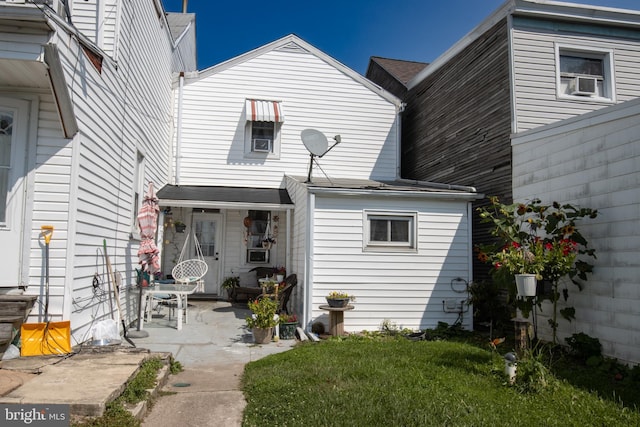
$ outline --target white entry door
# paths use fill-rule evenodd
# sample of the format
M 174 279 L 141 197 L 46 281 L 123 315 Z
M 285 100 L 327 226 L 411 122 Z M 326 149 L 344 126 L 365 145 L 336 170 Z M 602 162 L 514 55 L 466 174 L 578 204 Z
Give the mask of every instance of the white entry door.
M 208 266 L 208 270 L 205 279 L 205 293 L 210 294 L 219 294 L 219 269 L 221 249 L 221 226 L 222 222 L 221 215 L 216 213 L 194 213 L 192 218 L 193 224 L 193 228 L 196 237 L 200 243 L 204 259 Z M 191 256 L 195 255 L 195 248 L 191 248 L 194 253 Z
M 17 286 L 27 279 L 23 275 L 23 262 L 24 250 L 23 246 L 25 189 L 26 181 L 26 162 L 28 142 L 27 132 L 28 110 L 29 103 L 25 101 L 0 97 L 0 242 L 0 257 L 3 267 L 0 277 L 0 287 L 7 286 Z

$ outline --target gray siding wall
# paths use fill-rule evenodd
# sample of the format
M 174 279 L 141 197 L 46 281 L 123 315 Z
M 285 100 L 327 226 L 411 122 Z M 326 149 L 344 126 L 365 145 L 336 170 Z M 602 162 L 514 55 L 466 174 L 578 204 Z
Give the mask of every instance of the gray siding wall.
M 410 90 L 406 98 L 407 108 L 403 116 L 402 159 L 401 175 L 406 178 L 473 186 L 484 195 L 498 195 L 504 202 L 511 200 L 511 156 L 510 139 L 511 121 L 507 24 L 505 19 L 486 32 L 447 63 Z M 474 242 L 481 243 L 489 238 L 486 225 L 475 222 L 473 226 Z M 487 266 L 476 262 L 473 271 L 485 275 Z M 482 205 L 484 201 L 477 201 L 475 206 Z
M 615 102 L 624 102 L 640 96 L 640 86 L 637 81 L 640 70 L 640 31 L 605 27 L 563 23 L 552 23 L 548 21 L 515 19 L 512 35 L 515 111 L 516 119 L 514 132 L 520 132 L 610 106 Z M 585 49 L 603 49 L 612 51 L 614 79 L 616 98 L 614 102 L 597 100 L 587 97 L 577 100 L 559 99 L 556 93 L 556 69 L 555 48 L 556 44 Z

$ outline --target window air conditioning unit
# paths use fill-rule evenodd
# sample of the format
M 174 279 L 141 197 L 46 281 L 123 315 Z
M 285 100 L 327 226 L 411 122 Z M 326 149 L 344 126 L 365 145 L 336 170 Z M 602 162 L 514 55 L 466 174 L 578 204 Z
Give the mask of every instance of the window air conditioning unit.
M 597 91 L 597 78 L 593 77 L 587 77 L 575 76 L 570 82 L 569 87 L 571 95 L 588 96 L 592 96 L 596 95 Z
M 252 249 L 248 249 L 247 252 L 247 263 L 269 263 L 269 250 Z
M 271 139 L 261 138 L 256 138 L 252 140 L 252 144 L 253 146 L 252 151 L 257 152 L 271 152 L 271 146 L 272 142 Z

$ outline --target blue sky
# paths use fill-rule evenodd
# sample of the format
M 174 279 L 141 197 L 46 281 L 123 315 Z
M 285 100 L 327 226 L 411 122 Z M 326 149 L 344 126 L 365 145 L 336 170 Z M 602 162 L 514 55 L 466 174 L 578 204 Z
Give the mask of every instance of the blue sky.
M 328 0 L 320 1 L 298 0 L 270 1 L 188 0 L 188 12 L 196 13 L 198 68 L 204 69 L 293 33 L 330 56 L 358 72 L 364 74 L 371 56 L 426 62 L 431 62 L 455 43 L 501 5 L 504 0 Z M 640 10 L 639 0 L 580 0 L 572 2 L 610 7 Z M 167 12 L 181 12 L 182 0 L 162 0 Z

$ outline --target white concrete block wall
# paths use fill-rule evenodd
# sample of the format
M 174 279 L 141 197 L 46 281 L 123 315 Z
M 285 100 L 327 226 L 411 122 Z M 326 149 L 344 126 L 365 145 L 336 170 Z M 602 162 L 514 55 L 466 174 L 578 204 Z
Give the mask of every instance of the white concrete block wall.
M 545 203 L 556 201 L 597 209 L 600 213 L 595 220 L 586 220 L 579 226 L 592 248 L 596 249 L 595 269 L 581 293 L 574 284 L 569 284 L 569 305 L 576 308 L 576 320 L 570 323 L 560 318 L 559 339 L 564 344 L 564 338 L 574 333 L 583 332 L 600 340 L 605 354 L 627 363 L 640 363 L 640 233 L 640 99 L 638 99 L 516 135 L 512 139 L 513 155 L 513 188 L 514 200 L 527 200 L 538 197 Z M 551 311 L 551 304 L 545 303 L 538 319 L 539 334 L 544 340 L 551 337 L 547 322 Z

